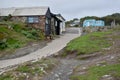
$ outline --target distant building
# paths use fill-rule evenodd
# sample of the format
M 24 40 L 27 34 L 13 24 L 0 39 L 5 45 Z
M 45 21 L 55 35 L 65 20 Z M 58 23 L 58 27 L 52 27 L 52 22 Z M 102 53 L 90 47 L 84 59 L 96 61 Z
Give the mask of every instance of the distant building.
M 78 19 L 74 20 L 70 25 L 72 27 L 77 26 L 75 25 L 79 26 L 80 22 L 80 20 Z
M 105 22 L 102 20 L 89 19 L 87 21 L 86 19 L 83 23 L 83 27 L 87 27 L 91 26 L 96 27 L 94 26 L 98 27 L 102 27 L 105 26 Z

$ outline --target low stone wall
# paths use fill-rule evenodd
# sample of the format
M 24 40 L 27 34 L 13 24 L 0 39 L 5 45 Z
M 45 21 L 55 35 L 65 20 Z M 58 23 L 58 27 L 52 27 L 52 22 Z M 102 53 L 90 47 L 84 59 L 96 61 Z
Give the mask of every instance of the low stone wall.
M 91 27 L 85 27 L 83 28 L 83 32 L 92 33 L 90 32 L 102 31 L 106 31 L 108 28 L 109 30 L 109 26 L 99 27 L 95 27 L 89 26 Z

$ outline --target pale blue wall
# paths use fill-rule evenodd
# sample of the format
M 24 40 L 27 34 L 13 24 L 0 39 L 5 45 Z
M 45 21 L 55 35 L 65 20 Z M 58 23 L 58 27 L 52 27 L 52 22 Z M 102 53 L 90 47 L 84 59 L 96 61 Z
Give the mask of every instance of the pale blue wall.
M 101 20 L 97 20 L 97 21 L 94 19 L 87 19 L 89 20 L 85 20 L 83 23 L 83 27 L 94 26 L 102 27 L 105 26 L 105 22 Z
M 101 27 L 105 26 L 105 25 L 104 21 L 100 20 L 97 20 L 95 26 Z

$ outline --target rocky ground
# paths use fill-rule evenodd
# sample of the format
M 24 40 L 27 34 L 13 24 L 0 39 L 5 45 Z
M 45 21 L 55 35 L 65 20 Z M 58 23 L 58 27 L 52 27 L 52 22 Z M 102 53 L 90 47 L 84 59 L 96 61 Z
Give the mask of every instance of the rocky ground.
M 59 52 L 58 51 L 58 55 L 53 55 L 49 57 L 52 58 L 56 60 L 57 60 L 57 65 L 52 67 L 52 69 L 48 71 L 50 72 L 45 73 L 44 77 L 40 79 L 38 78 L 35 79 L 38 80 L 82 80 L 80 79 L 74 79 L 70 78 L 73 76 L 86 75 L 88 73 L 88 69 L 92 66 L 105 66 L 109 64 L 110 65 L 115 64 L 119 64 L 120 62 L 120 35 L 119 37 L 120 33 L 119 31 L 114 32 L 113 34 L 109 35 L 108 36 L 110 40 L 111 40 L 113 45 L 111 47 L 107 48 L 103 48 L 101 51 L 93 53 L 94 54 L 86 54 L 78 56 L 75 54 L 78 52 L 72 52 L 70 55 L 64 56 L 62 54 L 64 51 L 64 49 Z M 104 74 L 106 75 L 101 76 L 100 80 L 120 80 L 120 77 L 114 78 L 116 77 L 114 77 L 109 74 Z M 30 80 L 33 80 L 31 79 L 33 78 L 29 79 Z M 28 80 L 28 79 L 24 79 L 27 80 Z M 91 80 L 90 78 L 89 80 Z
M 94 66 L 106 66 L 107 64 L 111 65 L 109 64 L 116 64 L 120 63 L 120 36 L 119 38 L 120 32 L 118 31 L 110 35 L 108 35 L 110 40 L 112 40 L 113 45 L 111 47 L 107 48 L 102 48 L 104 49 L 100 51 L 92 54 L 82 55 L 78 56 L 74 55 L 77 53 L 75 52 L 74 52 L 70 55 L 67 56 L 63 58 L 63 56 L 61 59 L 61 55 L 56 56 L 55 54 L 56 59 L 57 57 L 60 61 L 60 64 L 52 71 L 51 72 L 49 75 L 45 76 L 46 77 L 42 80 L 71 80 L 70 76 L 71 77 L 72 76 L 81 75 L 85 75 L 87 72 L 89 67 Z M 120 80 L 120 77 L 118 78 L 117 79 L 108 74 L 107 74 L 103 76 L 102 76 L 101 80 Z M 82 80 L 80 79 L 71 79 L 74 80 Z M 63 54 L 63 51 L 62 52 Z

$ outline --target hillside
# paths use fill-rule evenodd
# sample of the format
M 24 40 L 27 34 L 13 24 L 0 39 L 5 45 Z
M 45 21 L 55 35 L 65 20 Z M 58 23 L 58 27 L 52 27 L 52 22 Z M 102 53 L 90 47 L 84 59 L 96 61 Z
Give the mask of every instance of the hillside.
M 90 19 L 103 20 L 105 21 L 105 25 L 107 26 L 111 25 L 111 22 L 115 20 L 116 24 L 120 24 L 120 13 L 113 13 L 115 14 L 107 15 L 102 17 L 92 16 L 87 16 L 80 19 L 80 25 L 82 26 L 83 25 L 83 21 L 86 19 Z M 74 19 L 66 22 L 66 26 L 70 26 L 70 23 L 71 25 L 74 21 Z M 76 18 L 75 17 L 75 19 L 76 19 Z
M 15 51 L 15 50 L 24 46 L 28 43 L 32 41 L 39 41 L 43 39 L 45 37 L 41 36 L 43 35 L 41 31 L 40 33 L 40 30 L 36 30 L 36 29 L 29 27 L 29 29 L 26 25 L 26 24 L 19 22 L 20 23 L 14 22 L 1 22 L 0 25 L 0 57 L 1 57 L 7 54 L 10 54 Z
M 97 32 L 90 33 L 77 38 L 69 42 L 65 48 L 58 52 L 60 54 L 56 54 L 43 59 L 36 62 L 34 61 L 30 61 L 23 64 L 18 65 L 12 70 L 6 72 L 0 75 L 0 80 L 42 80 L 120 80 L 120 53 L 119 55 L 120 49 L 120 27 L 119 27 L 112 29 L 108 29 L 107 31 Z
M 120 24 L 120 13 L 113 13 L 115 14 L 105 16 L 103 17 L 91 16 L 84 17 L 80 19 L 81 23 L 82 26 L 83 21 L 86 19 L 90 19 L 103 20 L 105 21 L 105 25 L 111 25 L 111 22 L 115 20 L 116 24 Z

